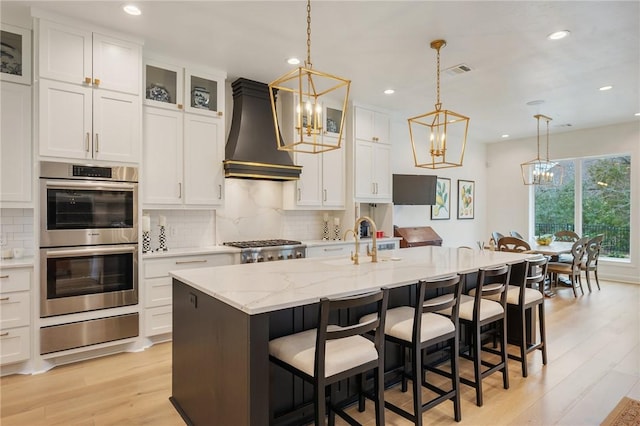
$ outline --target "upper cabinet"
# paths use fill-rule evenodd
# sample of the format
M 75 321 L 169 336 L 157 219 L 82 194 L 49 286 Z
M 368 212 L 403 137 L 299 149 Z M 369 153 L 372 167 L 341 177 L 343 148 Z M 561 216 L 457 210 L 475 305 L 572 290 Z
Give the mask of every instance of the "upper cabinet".
M 145 82 L 143 158 L 143 208 L 198 207 L 213 207 L 222 205 L 224 201 L 224 174 L 223 165 L 225 144 L 224 139 L 224 121 L 222 117 L 222 103 L 224 99 L 224 85 L 225 75 L 213 72 L 197 73 L 167 63 L 145 60 Z M 192 84 L 196 84 L 197 90 L 191 90 Z
M 31 86 L 2 81 L 0 85 L 1 112 L 0 117 L 0 202 L 5 203 L 31 203 L 32 199 L 31 116 Z
M 283 182 L 283 209 L 341 210 L 345 208 L 345 153 L 346 145 L 343 140 L 341 148 L 317 154 L 305 153 L 294 153 L 294 163 L 303 167 L 300 179 L 295 181 Z M 342 104 L 329 103 L 323 104 L 323 127 L 322 136 L 323 140 L 331 139 L 330 144 L 336 145 L 342 113 Z M 292 116 L 291 123 L 291 132 L 295 131 L 295 121 Z
M 39 77 L 37 81 L 38 101 L 38 132 L 39 152 L 41 156 L 61 157 L 74 159 L 99 160 L 135 163 L 139 161 L 141 133 L 141 46 L 136 43 L 49 21 L 41 18 L 38 22 L 38 57 L 37 68 Z
M 224 83 L 226 76 L 221 73 L 210 72 L 177 66 L 152 60 L 145 60 L 145 105 L 163 108 L 182 110 L 191 113 L 213 116 L 224 116 Z
M 354 109 L 354 129 L 354 200 L 360 202 L 371 202 L 388 203 L 392 202 L 391 171 L 391 147 L 389 137 L 389 116 L 384 113 L 370 109 L 357 106 Z

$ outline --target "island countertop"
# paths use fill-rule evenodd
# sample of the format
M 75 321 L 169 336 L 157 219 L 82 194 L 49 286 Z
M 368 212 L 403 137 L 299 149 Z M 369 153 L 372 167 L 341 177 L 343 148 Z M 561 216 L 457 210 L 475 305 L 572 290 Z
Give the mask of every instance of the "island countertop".
M 169 272 L 171 276 L 196 289 L 250 315 L 259 314 L 318 302 L 323 297 L 342 297 L 384 287 L 392 288 L 414 283 L 421 279 L 441 277 L 457 273 L 470 273 L 482 268 L 521 262 L 532 255 L 515 253 L 432 246 L 427 246 L 379 252 L 377 263 L 372 263 L 370 257 L 360 255 L 360 265 L 356 265 L 347 257 L 309 258 L 283 261 L 212 267 Z

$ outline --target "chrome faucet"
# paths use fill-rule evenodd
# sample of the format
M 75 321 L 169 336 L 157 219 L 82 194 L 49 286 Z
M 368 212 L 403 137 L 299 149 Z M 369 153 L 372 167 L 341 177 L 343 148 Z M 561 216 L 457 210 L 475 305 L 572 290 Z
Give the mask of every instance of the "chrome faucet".
M 356 219 L 354 229 L 349 229 L 345 231 L 344 235 L 343 240 L 346 240 L 346 237 L 350 232 L 353 233 L 355 241 L 355 253 L 351 253 L 351 259 L 355 265 L 359 265 L 359 239 L 358 235 L 359 227 L 362 222 L 367 221 L 371 225 L 372 229 L 372 246 L 371 250 L 367 244 L 367 255 L 371 257 L 373 263 L 377 262 L 377 239 L 376 235 L 377 229 L 374 220 L 367 216 L 362 216 Z

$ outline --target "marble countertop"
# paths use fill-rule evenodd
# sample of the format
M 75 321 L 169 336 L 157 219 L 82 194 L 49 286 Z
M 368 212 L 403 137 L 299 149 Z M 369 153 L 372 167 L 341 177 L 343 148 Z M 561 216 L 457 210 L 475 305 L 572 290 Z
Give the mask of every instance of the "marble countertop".
M 168 251 L 158 252 L 160 251 L 145 253 L 141 254 L 143 259 L 148 259 L 180 256 L 199 255 L 232 253 L 240 253 L 240 249 L 222 245 L 217 246 L 211 246 L 187 248 L 169 249 Z
M 15 268 L 28 267 L 33 267 L 35 261 L 34 257 L 26 257 L 26 256 L 22 258 L 0 259 L 0 268 L 5 269 Z
M 527 254 L 493 251 L 483 251 L 433 246 L 420 247 L 385 251 L 379 254 L 378 262 L 373 264 L 367 256 L 361 256 L 359 265 L 354 265 L 348 257 L 307 258 L 277 262 L 257 263 L 171 271 L 170 275 L 188 285 L 251 315 L 319 302 L 321 297 L 341 297 L 386 287 L 395 287 L 415 283 L 420 279 L 441 277 L 456 273 L 467 273 L 475 271 L 479 268 L 517 263 L 533 255 Z

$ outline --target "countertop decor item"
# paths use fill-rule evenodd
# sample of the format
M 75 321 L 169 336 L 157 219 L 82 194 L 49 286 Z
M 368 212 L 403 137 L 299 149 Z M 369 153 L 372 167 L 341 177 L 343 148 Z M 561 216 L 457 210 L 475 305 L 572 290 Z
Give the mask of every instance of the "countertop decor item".
M 293 69 L 269 84 L 269 91 L 274 122 L 278 150 L 316 154 L 340 148 L 343 136 L 345 119 L 342 113 L 341 123 L 326 124 L 332 129 L 323 129 L 323 104 L 340 100 L 342 105 L 341 111 L 346 112 L 351 81 L 331 74 L 312 69 L 311 54 L 311 1 L 307 0 L 307 56 L 303 66 Z M 284 140 L 282 135 L 288 135 L 280 129 L 287 129 L 291 125 L 289 117 L 285 117 L 278 105 L 276 105 L 276 99 L 285 99 L 288 94 L 293 94 L 295 130 L 289 140 Z M 323 138 L 323 133 L 327 131 L 339 135 L 334 138 Z
M 462 166 L 466 143 L 469 118 L 453 111 L 442 109 L 442 104 L 440 98 L 440 49 L 446 46 L 446 41 L 439 39 L 431 42 L 430 47 L 437 51 L 437 98 L 434 111 L 414 117 L 408 118 L 410 138 L 416 167 L 435 169 L 458 167 Z
M 546 246 L 550 245 L 554 240 L 555 238 L 553 234 L 544 234 L 537 237 L 536 236 L 536 240 L 537 244 L 541 245 Z
M 170 95 L 166 88 L 161 85 L 157 84 L 151 84 L 147 89 L 146 98 L 155 101 L 167 103 L 171 103 Z
M 192 107 L 204 109 L 208 109 L 210 101 L 210 92 L 206 88 L 202 87 L 194 87 L 192 94 Z

